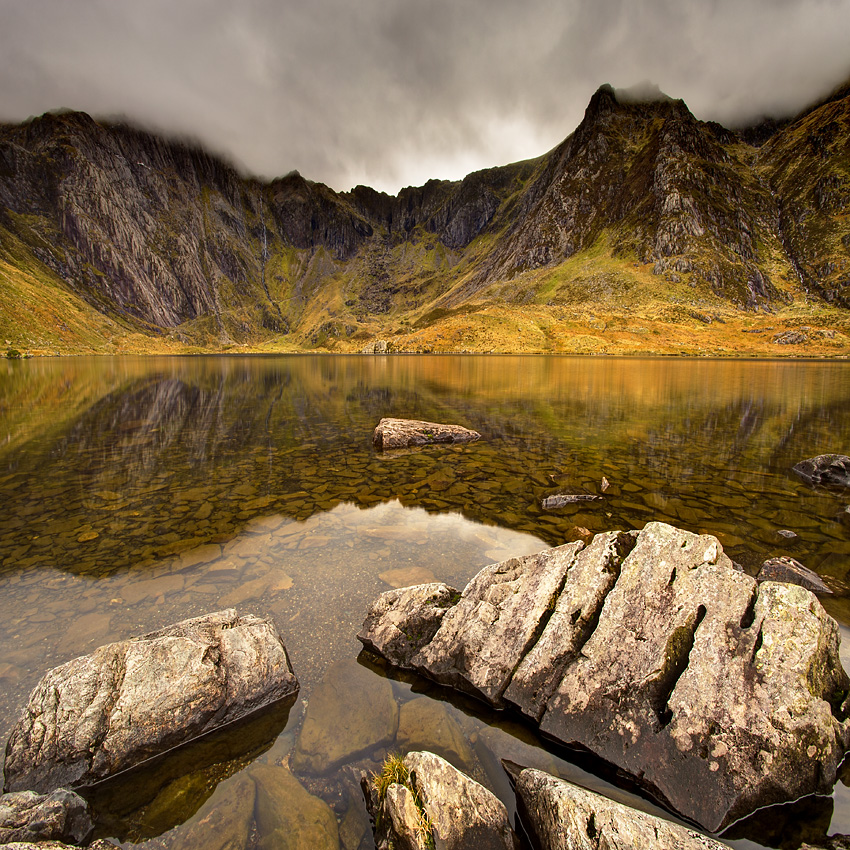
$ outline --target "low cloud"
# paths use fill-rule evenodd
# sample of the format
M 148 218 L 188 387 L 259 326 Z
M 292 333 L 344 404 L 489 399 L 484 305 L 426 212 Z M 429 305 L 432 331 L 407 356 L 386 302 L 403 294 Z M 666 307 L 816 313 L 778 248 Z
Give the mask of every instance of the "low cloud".
M 189 135 L 253 174 L 269 178 L 296 168 L 305 176 L 344 190 L 360 182 L 389 192 L 433 177 L 456 179 L 474 169 L 539 156 L 574 130 L 593 91 L 605 81 L 624 89 L 648 80 L 672 97 L 683 98 L 697 117 L 732 125 L 793 114 L 850 77 L 846 35 L 850 28 L 850 0 L 659 0 L 629 1 L 460 0 L 314 0 L 309 4 L 271 0 L 182 0 L 135 0 L 134 4 L 105 0 L 0 0 L 4 25 L 0 31 L 0 117 L 11 122 L 58 107 L 86 110 L 96 116 L 124 115 L 134 123 L 172 134 Z

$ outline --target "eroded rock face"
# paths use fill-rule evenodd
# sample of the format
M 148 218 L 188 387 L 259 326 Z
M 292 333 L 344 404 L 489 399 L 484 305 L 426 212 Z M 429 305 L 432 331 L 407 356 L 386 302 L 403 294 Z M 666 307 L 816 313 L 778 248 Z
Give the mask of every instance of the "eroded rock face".
M 793 468 L 798 475 L 809 483 L 825 485 L 850 487 L 850 457 L 838 454 L 823 454 L 797 463 Z
M 457 604 L 447 610 L 433 638 L 408 659 L 393 662 L 500 707 L 512 705 L 540 723 L 541 731 L 561 742 L 585 748 L 627 772 L 675 810 L 714 832 L 759 807 L 830 789 L 850 740 L 846 701 L 850 683 L 839 662 L 839 630 L 812 593 L 798 586 L 756 581 L 735 568 L 714 537 L 697 535 L 660 523 L 650 523 L 640 532 L 600 534 L 586 547 L 576 543 L 484 568 L 469 584 Z M 377 600 L 360 640 L 380 652 L 382 600 Z M 404 634 L 406 624 L 396 604 L 393 627 Z M 412 604 L 405 614 L 414 623 L 420 615 Z M 400 592 L 413 600 L 415 588 Z
M 434 444 L 463 443 L 477 441 L 481 436 L 478 432 L 456 425 L 450 425 L 414 420 L 382 418 L 374 432 L 373 445 L 377 448 L 383 450 L 404 448 Z
M 643 847 L 658 850 L 724 850 L 726 845 L 679 825 L 631 808 L 537 770 L 521 770 L 516 783 L 516 792 L 524 822 L 534 834 L 538 846 L 553 850 L 571 850 L 575 848 L 605 848 L 609 850 L 638 850 Z
M 107 645 L 49 671 L 37 685 L 7 743 L 5 766 L 6 790 L 34 789 L 38 791 L 92 784 L 298 692 L 298 684 L 275 626 L 270 621 L 251 615 L 239 616 L 232 608 L 179 623 L 144 636 Z
M 58 841 L 76 845 L 84 843 L 91 834 L 93 827 L 86 802 L 76 794 L 65 789 L 59 789 L 47 795 L 41 795 L 31 791 L 22 791 L 0 795 L 0 843 Z

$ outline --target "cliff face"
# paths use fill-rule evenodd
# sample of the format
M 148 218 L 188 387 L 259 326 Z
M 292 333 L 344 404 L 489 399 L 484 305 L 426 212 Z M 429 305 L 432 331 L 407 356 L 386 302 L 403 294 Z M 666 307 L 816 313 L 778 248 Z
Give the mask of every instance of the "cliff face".
M 487 299 L 492 284 L 530 280 L 528 297 L 535 297 L 540 275 L 585 252 L 603 250 L 614 262 L 650 267 L 655 275 L 744 309 L 772 309 L 789 300 L 795 284 L 837 306 L 850 307 L 850 99 L 844 92 L 775 131 L 758 149 L 724 127 L 697 121 L 681 101 L 630 102 L 605 85 L 592 97 L 581 125 L 564 143 L 538 160 L 477 172 L 458 182 L 432 181 L 392 197 L 362 186 L 342 194 L 293 173 L 267 184 L 248 179 L 204 151 L 121 125 L 100 124 L 83 113 L 48 114 L 19 126 L 0 126 L 0 259 L 12 266 L 45 267 L 97 311 L 128 319 L 149 330 L 197 326 L 221 340 L 304 328 L 314 335 L 354 335 L 371 314 L 419 315 L 435 306 L 450 310 Z

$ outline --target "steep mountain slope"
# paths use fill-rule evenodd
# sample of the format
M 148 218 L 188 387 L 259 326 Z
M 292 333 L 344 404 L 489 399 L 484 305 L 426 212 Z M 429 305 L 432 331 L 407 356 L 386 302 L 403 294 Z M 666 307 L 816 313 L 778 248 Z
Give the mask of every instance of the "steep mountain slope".
M 181 343 L 216 349 L 231 345 L 356 348 L 376 336 L 394 335 L 397 348 L 457 348 L 570 349 L 565 338 L 584 333 L 591 351 L 598 316 L 635 315 L 676 326 L 711 322 L 716 315 L 745 325 L 756 312 L 794 311 L 811 293 L 839 308 L 849 307 L 850 97 L 839 95 L 778 130 L 758 149 L 719 125 L 697 121 L 681 101 L 636 102 L 605 85 L 592 97 L 581 125 L 564 143 L 537 160 L 477 172 L 458 182 L 432 181 L 392 197 L 361 186 L 342 194 L 293 173 L 267 184 L 244 178 L 229 165 L 199 149 L 121 125 L 99 123 L 82 113 L 48 114 L 19 126 L 0 126 L 0 334 L 25 348 L 114 350 L 117 340 L 145 350 Z M 843 311 L 819 317 L 832 328 L 845 329 Z M 530 335 L 523 341 L 521 327 L 530 322 Z

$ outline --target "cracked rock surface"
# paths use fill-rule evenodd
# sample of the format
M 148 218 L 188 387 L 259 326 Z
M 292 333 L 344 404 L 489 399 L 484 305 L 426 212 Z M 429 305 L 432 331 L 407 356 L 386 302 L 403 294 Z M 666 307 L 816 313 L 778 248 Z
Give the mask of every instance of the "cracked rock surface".
M 29 789 L 46 793 L 56 788 L 93 784 L 297 692 L 298 684 L 275 626 L 268 620 L 229 609 L 179 623 L 134 639 L 109 644 L 49 671 L 37 685 L 7 743 L 5 765 L 5 791 Z
M 765 805 L 793 800 L 810 793 L 829 793 L 850 741 L 847 701 L 850 683 L 839 662 L 839 628 L 811 592 L 799 586 L 757 581 L 736 569 L 713 536 L 698 535 L 661 523 L 648 523 L 642 531 L 599 534 L 584 548 L 579 542 L 486 567 L 469 583 L 458 601 L 443 610 L 437 631 L 419 628 L 423 615 L 414 599 L 433 606 L 432 596 L 415 587 L 386 593 L 373 604 L 359 639 L 367 646 L 395 663 L 500 707 L 514 707 L 539 723 L 543 733 L 561 742 L 587 750 L 626 772 L 669 807 L 713 832 Z M 399 632 L 407 637 L 403 654 L 395 651 Z

